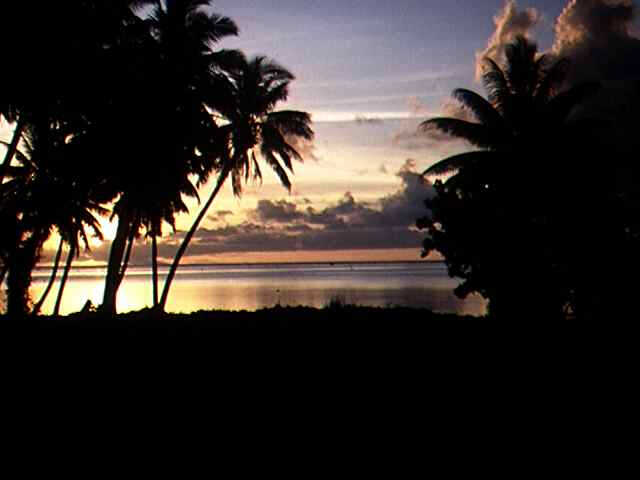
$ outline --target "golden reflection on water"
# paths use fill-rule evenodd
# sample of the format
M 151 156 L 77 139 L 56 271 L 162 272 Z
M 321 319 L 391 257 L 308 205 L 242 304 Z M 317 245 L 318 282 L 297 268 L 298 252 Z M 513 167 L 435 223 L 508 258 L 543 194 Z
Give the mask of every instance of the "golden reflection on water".
M 234 310 L 256 310 L 281 305 L 324 307 L 336 298 L 345 303 L 381 307 L 395 305 L 422 307 L 438 311 L 482 316 L 486 309 L 485 301 L 478 297 L 471 297 L 464 302 L 455 298 L 452 292 L 457 283 L 446 276 L 446 272 L 419 266 L 373 266 L 345 267 L 340 266 L 296 267 L 291 270 L 281 267 L 239 267 L 218 269 L 205 267 L 185 269 L 176 277 L 167 306 L 168 312 L 183 313 L 211 309 Z M 98 270 L 73 272 L 66 287 L 61 309 L 63 315 L 80 311 L 89 299 L 95 307 L 101 303 L 104 286 L 103 271 Z M 119 292 L 117 307 L 119 312 L 135 311 L 152 306 L 152 287 L 148 269 L 131 269 Z M 44 271 L 34 278 L 31 294 L 34 300 L 39 299 L 48 279 Z M 50 293 L 42 313 L 52 313 L 57 295 L 57 283 Z M 160 289 L 165 278 L 160 275 Z
M 104 282 L 100 280 L 78 280 L 70 279 L 66 285 L 60 311 L 64 315 L 82 310 L 88 299 L 94 306 L 101 305 L 104 291 Z M 141 282 L 124 282 L 118 294 L 117 308 L 119 312 L 136 311 L 151 306 L 151 284 L 147 285 Z M 52 314 L 55 304 L 58 290 L 58 285 L 56 282 L 43 307 L 42 314 Z M 30 291 L 32 299 L 37 301 L 46 287 L 44 283 L 37 282 L 33 285 Z

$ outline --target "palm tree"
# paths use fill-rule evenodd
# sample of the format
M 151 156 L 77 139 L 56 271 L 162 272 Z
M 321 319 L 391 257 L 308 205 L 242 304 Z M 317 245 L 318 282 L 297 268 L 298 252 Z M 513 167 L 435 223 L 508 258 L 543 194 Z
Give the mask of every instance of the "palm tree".
M 66 211 L 66 218 L 60 220 L 62 225 L 58 224 L 57 227 L 63 229 L 64 233 L 62 237 L 69 246 L 65 267 L 60 284 L 56 301 L 53 312 L 54 317 L 59 315 L 62 300 L 65 288 L 72 265 L 73 261 L 78 255 L 80 251 L 79 244 L 81 239 L 86 250 L 90 250 L 86 226 L 92 230 L 95 237 L 101 240 L 103 239 L 99 223 L 93 212 L 101 214 L 106 213 L 105 209 L 93 203 L 92 199 L 87 199 L 83 202 L 79 202 L 77 197 L 71 199 L 71 206 L 77 208 Z
M 537 46 L 523 37 L 518 37 L 513 43 L 507 46 L 505 68 L 501 68 L 494 60 L 487 58 L 483 81 L 489 99 L 485 99 L 476 93 L 465 89 L 454 89 L 453 96 L 475 117 L 477 123 L 454 118 L 434 118 L 421 123 L 422 131 L 437 130 L 465 140 L 479 150 L 452 156 L 437 163 L 423 173 L 427 176 L 441 175 L 459 171 L 465 166 L 494 163 L 508 156 L 520 156 L 539 143 L 541 138 L 548 142 L 553 140 L 566 125 L 567 118 L 577 105 L 600 87 L 596 83 L 584 84 L 561 92 L 568 62 L 562 59 L 554 61 L 547 55 L 537 55 Z M 498 169 L 509 171 L 503 164 Z
M 209 154 L 217 127 L 206 106 L 210 90 L 212 70 L 224 55 L 212 51 L 212 44 L 229 35 L 237 35 L 237 27 L 229 18 L 203 11 L 212 2 L 203 0 L 169 0 L 156 2 L 145 23 L 146 29 L 145 40 L 138 52 L 140 56 L 134 66 L 137 71 L 143 71 L 140 89 L 132 88 L 128 81 L 123 87 L 125 94 L 122 111 L 113 118 L 131 125 L 132 138 L 129 142 L 121 134 L 122 144 L 132 145 L 121 168 L 119 190 L 121 194 L 115 211 L 118 217 L 118 230 L 111 249 L 102 309 L 114 313 L 116 297 L 124 262 L 126 240 L 133 230 L 137 231 L 144 225 L 152 242 L 152 261 L 155 305 L 157 301 L 157 236 L 161 235 L 163 222 L 175 226 L 175 214 L 188 211 L 182 196 L 197 197 L 197 189 L 190 178 L 194 174 L 201 183 L 217 165 L 214 155 Z
M 236 67 L 223 74 L 224 81 L 219 81 L 218 85 L 226 85 L 226 94 L 221 97 L 225 102 L 217 101 L 216 109 L 226 121 L 218 130 L 218 144 L 227 147 L 219 152 L 221 168 L 215 187 L 185 237 L 178 250 L 168 273 L 158 308 L 164 311 L 172 282 L 181 260 L 201 222 L 226 181 L 230 176 L 234 195 L 240 196 L 242 192 L 242 182 L 251 179 L 261 180 L 262 174 L 258 158 L 262 158 L 276 174 L 284 187 L 290 190 L 291 184 L 287 172 L 293 172 L 292 160 L 302 161 L 302 157 L 289 141 L 296 137 L 311 140 L 314 134 L 310 126 L 311 120 L 308 113 L 295 111 L 273 111 L 276 106 L 287 99 L 290 83 L 295 77 L 280 65 L 263 57 L 257 57 L 250 60 L 236 58 Z
M 102 190 L 99 182 L 91 172 L 83 168 L 86 161 L 85 153 L 80 146 L 70 138 L 67 131 L 44 119 L 40 122 L 27 125 L 24 134 L 24 151 L 19 150 L 15 153 L 22 166 L 10 169 L 11 179 L 0 187 L 1 208 L 7 214 L 12 211 L 15 217 L 20 219 L 16 224 L 16 236 L 9 257 L 10 296 L 13 300 L 11 306 L 13 312 L 26 313 L 28 289 L 31 282 L 31 273 L 37 262 L 43 245 L 54 230 L 58 231 L 63 241 L 69 245 L 71 259 L 78 250 L 78 237 L 83 240 L 86 249 L 90 247 L 86 228 L 92 230 L 94 236 L 102 238 L 98 217 L 107 213 L 106 209 L 100 205 L 109 199 Z M 63 286 L 67 276 L 72 260 L 68 260 L 63 279 Z M 34 308 L 36 314 L 46 297 L 46 293 Z M 56 256 L 56 265 L 60 261 L 61 247 Z M 56 267 L 51 277 L 56 277 Z
M 3 17 L 6 21 L 0 32 L 1 43 L 12 46 L 5 51 L 4 62 L 11 67 L 11 75 L 4 75 L 1 80 L 0 115 L 16 126 L 0 169 L 0 185 L 7 175 L 12 175 L 12 186 L 28 187 L 11 191 L 11 187 L 3 188 L 2 213 L 11 217 L 17 214 L 31 195 L 27 190 L 41 181 L 22 183 L 12 172 L 11 162 L 17 154 L 25 130 L 31 125 L 41 123 L 44 119 L 56 128 L 64 128 L 70 138 L 85 134 L 88 130 L 103 126 L 104 120 L 99 117 L 112 102 L 112 96 L 96 95 L 95 91 L 108 92 L 107 87 L 114 76 L 125 73 L 113 68 L 114 58 L 124 50 L 122 46 L 132 34 L 139 32 L 142 21 L 134 13 L 141 6 L 157 3 L 151 0 L 72 0 L 65 2 L 33 2 L 26 0 L 3 5 Z M 31 216 L 20 213 L 15 230 L 26 238 L 13 238 L 7 251 L 17 253 L 4 264 L 13 263 L 15 275 L 25 277 L 14 284 L 23 289 L 29 283 L 24 280 L 30 271 L 31 258 L 37 258 L 42 238 L 48 238 L 50 230 L 37 231 L 27 222 L 32 220 Z M 25 305 L 26 291 L 15 295 L 16 305 Z M 59 72 L 42 82 L 43 72 L 53 72 Z M 22 274 L 18 257 L 24 254 Z M 109 199 L 102 196 L 103 201 L 110 201 L 117 194 L 112 192 Z M 28 41 L 19 41 L 24 38 L 28 31 Z M 97 147 L 96 152 L 104 148 L 104 144 Z M 31 178 L 30 172 L 23 179 Z M 35 178 L 44 178 L 38 173 Z
M 554 61 L 543 55 L 538 57 L 536 45 L 521 37 L 506 48 L 506 60 L 503 67 L 487 58 L 483 81 L 488 93 L 488 100 L 469 90 L 459 89 L 452 94 L 475 118 L 475 122 L 452 118 L 434 118 L 422 123 L 421 128 L 427 131 L 435 129 L 465 140 L 478 149 L 444 159 L 425 171 L 424 176 L 451 175 L 445 182 L 436 182 L 437 197 L 428 203 L 432 215 L 419 221 L 419 226 L 428 230 L 430 236 L 424 243 L 424 255 L 435 249 L 444 255 L 451 275 L 465 279 L 456 292 L 463 297 L 472 292 L 479 292 L 490 300 L 490 307 L 496 315 L 522 315 L 522 305 L 530 303 L 526 297 L 530 291 L 545 290 L 530 315 L 560 315 L 567 300 L 567 270 L 562 259 L 566 246 L 557 241 L 559 218 L 558 208 L 564 205 L 575 172 L 574 153 L 569 149 L 574 132 L 585 126 L 569 119 L 575 108 L 599 87 L 595 83 L 562 90 L 567 63 L 563 60 Z M 533 164 L 553 169 L 554 181 L 547 181 L 542 195 L 539 178 L 531 174 Z

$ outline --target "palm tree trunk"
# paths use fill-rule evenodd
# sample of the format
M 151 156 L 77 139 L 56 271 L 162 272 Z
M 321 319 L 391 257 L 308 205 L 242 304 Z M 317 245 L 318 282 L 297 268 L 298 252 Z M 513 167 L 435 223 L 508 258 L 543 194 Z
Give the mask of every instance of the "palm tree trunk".
M 105 283 L 105 288 L 101 310 L 112 315 L 116 313 L 116 302 L 117 292 L 122 280 L 123 275 L 122 268 L 122 260 L 125 253 L 125 249 L 127 241 L 131 232 L 132 226 L 130 222 L 131 215 L 125 211 L 119 215 L 117 232 L 111 247 L 107 272 Z
M 13 133 L 12 139 L 5 156 L 2 166 L 0 166 L 0 185 L 3 182 L 9 167 L 17 151 L 18 145 L 20 141 L 26 122 L 20 118 Z
M 217 184 L 206 203 L 203 207 L 180 246 L 176 254 L 165 281 L 162 296 L 158 308 L 162 311 L 164 311 L 168 297 L 169 292 L 177 270 L 181 260 L 185 253 L 191 240 L 214 200 L 224 184 L 231 170 L 229 167 L 225 167 L 219 176 Z
M 152 271 L 153 293 L 153 306 L 155 309 L 158 305 L 158 265 L 157 258 L 158 254 L 157 243 L 157 238 L 155 232 L 152 235 Z
M 65 240 L 61 239 L 54 262 L 53 269 L 47 286 L 40 299 L 34 307 L 31 315 L 38 315 L 52 288 L 56 278 L 63 250 Z
M 123 262 L 120 269 L 118 277 L 117 289 L 119 289 L 124 278 L 129 264 L 135 239 L 135 229 L 131 228 L 127 242 L 127 246 Z
M 76 250 L 75 245 L 72 243 L 69 250 L 67 259 L 63 275 L 60 285 L 57 298 L 53 312 L 53 316 L 59 316 L 60 307 L 64 291 L 68 277 L 75 254 Z

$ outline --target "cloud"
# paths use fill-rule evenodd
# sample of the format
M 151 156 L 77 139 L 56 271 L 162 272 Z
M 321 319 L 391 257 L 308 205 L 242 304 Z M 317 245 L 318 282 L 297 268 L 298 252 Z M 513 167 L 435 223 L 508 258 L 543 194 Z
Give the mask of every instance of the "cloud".
M 601 124 L 595 139 L 615 156 L 622 158 L 630 154 L 634 155 L 640 147 L 640 139 L 633 131 L 640 105 L 640 43 L 634 28 L 637 10 L 636 2 L 629 0 L 570 0 L 556 21 L 554 27 L 555 37 L 550 53 L 558 58 L 567 58 L 569 65 L 565 89 L 587 81 L 600 81 L 603 87 L 597 94 L 589 98 L 574 113 L 574 118 L 586 117 L 600 120 Z
M 317 209 L 307 202 L 297 203 L 286 200 L 260 200 L 255 210 L 249 213 L 247 221 L 239 225 L 199 230 L 189 250 L 189 255 L 202 255 L 227 252 L 254 252 L 304 250 L 319 251 L 400 248 L 416 248 L 417 256 L 423 235 L 414 228 L 416 219 L 425 214 L 424 200 L 435 195 L 433 187 L 416 172 L 416 163 L 409 159 L 396 174 L 401 181 L 401 185 L 395 193 L 385 196 L 374 202 L 362 202 L 357 200 L 353 194 L 346 192 L 341 200 L 324 209 Z M 161 256 L 171 257 L 175 247 L 163 243 L 160 247 Z
M 505 46 L 512 42 L 519 35 L 529 38 L 531 37 L 531 32 L 541 19 L 541 15 L 535 8 L 528 8 L 524 10 L 519 10 L 515 0 L 508 0 L 503 9 L 494 18 L 494 22 L 496 27 L 494 32 L 490 39 L 486 48 L 476 54 L 476 79 L 479 80 L 482 75 L 484 67 L 484 59 L 488 57 L 500 63 L 504 56 Z
M 637 9 L 632 0 L 571 0 L 555 22 L 555 36 L 552 52 L 555 56 L 570 59 L 569 85 L 588 80 L 620 81 L 640 77 L 640 40 L 633 34 L 633 23 Z
M 416 116 L 416 117 L 428 115 L 429 111 L 425 103 L 421 101 L 419 97 L 415 96 L 411 96 L 407 101 L 409 110 L 412 116 Z
M 286 137 L 287 143 L 293 147 L 302 157 L 305 160 L 319 161 L 320 159 L 316 154 L 316 148 L 314 140 L 309 140 L 296 136 L 291 135 Z
M 285 200 L 278 201 L 260 200 L 255 211 L 250 214 L 256 219 L 269 222 L 270 221 L 275 221 L 281 223 L 293 222 L 303 218 L 304 214 L 300 211 L 298 211 L 298 206 L 294 203 L 289 202 Z
M 213 213 L 208 215 L 207 218 L 209 221 L 216 222 L 220 222 L 225 221 L 226 217 L 234 215 L 233 214 L 233 212 L 228 210 L 224 210 L 220 211 L 217 211 Z
M 423 120 L 416 118 L 408 123 L 394 135 L 393 140 L 394 145 L 410 150 L 428 150 L 432 151 L 446 149 L 454 145 L 459 145 L 464 141 L 435 129 L 431 129 L 426 132 L 419 128 Z M 445 117 L 454 118 L 467 121 L 475 121 L 470 111 L 454 99 L 447 99 L 442 103 L 438 117 Z
M 602 81 L 605 87 L 600 93 L 589 99 L 574 113 L 606 120 L 610 124 L 604 135 L 607 141 L 614 145 L 637 143 L 633 140 L 624 140 L 623 137 L 629 137 L 627 123 L 634 121 L 640 97 L 637 81 L 640 77 L 640 39 L 636 36 L 633 25 L 636 14 L 636 6 L 633 0 L 570 0 L 554 23 L 554 38 L 552 48 L 546 53 L 553 58 L 566 58 L 569 62 L 568 74 L 564 88 L 568 88 L 585 81 L 594 80 Z M 494 17 L 495 29 L 488 42 L 487 47 L 476 55 L 476 77 L 478 78 L 484 68 L 483 59 L 489 57 L 503 65 L 505 46 L 521 35 L 531 39 L 534 28 L 541 20 L 542 14 L 534 8 L 520 9 L 515 0 L 508 0 L 503 9 Z M 434 129 L 423 136 L 419 132 L 401 131 L 395 138 L 396 143 L 415 149 L 432 149 L 443 148 L 457 140 Z M 444 104 L 440 115 L 474 121 L 468 112 L 453 100 Z
M 372 125 L 370 124 L 376 125 L 383 124 L 384 120 L 378 117 L 369 117 L 365 115 L 356 115 L 355 119 L 355 123 L 359 125 Z

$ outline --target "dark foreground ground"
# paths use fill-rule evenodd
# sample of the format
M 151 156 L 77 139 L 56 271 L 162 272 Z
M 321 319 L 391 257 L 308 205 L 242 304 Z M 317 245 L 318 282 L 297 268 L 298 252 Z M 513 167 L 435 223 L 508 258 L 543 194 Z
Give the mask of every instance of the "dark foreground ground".
M 245 368 L 252 372 L 278 368 L 287 371 L 303 370 L 301 378 L 312 376 L 309 364 L 323 370 L 330 365 L 338 367 L 339 376 L 358 379 L 364 370 L 418 384 L 437 372 L 451 372 L 452 366 L 466 371 L 475 369 L 480 378 L 494 369 L 511 370 L 509 378 L 521 378 L 521 363 L 513 359 L 524 358 L 527 365 L 536 369 L 544 362 L 555 362 L 557 351 L 571 359 L 571 369 L 580 369 L 588 359 L 598 360 L 592 372 L 602 371 L 602 359 L 618 358 L 621 352 L 634 355 L 638 348 L 620 344 L 635 344 L 638 337 L 634 322 L 617 322 L 613 318 L 601 323 L 528 321 L 497 322 L 475 317 L 433 313 L 424 309 L 343 306 L 318 309 L 302 307 L 276 307 L 254 312 L 203 311 L 185 315 L 173 314 L 158 316 L 147 310 L 110 317 L 95 313 L 78 314 L 57 318 L 45 317 L 19 319 L 0 316 L 0 352 L 10 352 L 8 366 L 17 366 L 35 359 L 38 369 L 63 371 L 58 365 L 62 363 L 73 372 L 88 369 L 91 373 L 82 379 L 96 378 L 95 366 L 104 362 L 120 374 L 131 366 L 136 378 L 143 379 L 152 371 L 185 373 L 204 365 L 212 370 L 201 378 L 208 385 L 219 375 Z M 617 367 L 637 364 L 625 358 L 616 362 Z M 497 362 L 489 369 L 481 365 L 488 360 Z M 572 370 L 562 373 L 567 378 L 573 378 Z
M 36 319 L 14 319 L 6 317 L 0 317 L 2 329 L 36 329 L 40 332 L 54 332 L 72 331 L 124 333 L 128 335 L 148 334 L 175 335 L 199 335 L 223 329 L 274 330 L 332 330 L 367 329 L 384 327 L 394 329 L 414 328 L 435 322 L 466 321 L 477 321 L 481 319 L 450 314 L 439 314 L 423 309 L 401 308 L 376 308 L 349 306 L 342 306 L 338 308 L 327 307 L 323 309 L 303 307 L 275 307 L 254 312 L 202 311 L 189 314 L 164 314 L 160 316 L 147 310 L 118 315 L 114 317 L 96 313 L 74 314 L 69 316 L 56 318 L 43 316 Z

